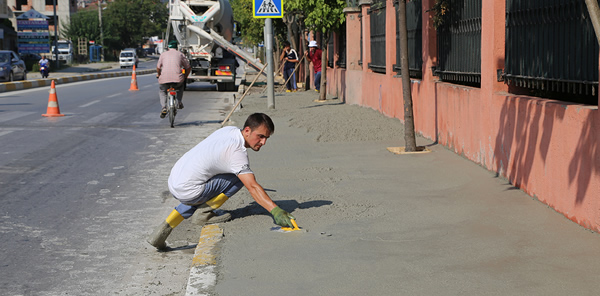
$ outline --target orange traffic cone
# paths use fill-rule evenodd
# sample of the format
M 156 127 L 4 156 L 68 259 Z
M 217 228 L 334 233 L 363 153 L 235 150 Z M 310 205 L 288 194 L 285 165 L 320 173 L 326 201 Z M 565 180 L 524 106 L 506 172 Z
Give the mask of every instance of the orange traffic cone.
M 136 68 L 134 64 L 133 68 L 133 72 L 132 74 L 131 85 L 129 91 L 137 91 L 139 90 L 137 85 L 136 72 Z
M 64 116 L 64 115 L 60 113 L 60 111 L 56 94 L 55 83 L 54 79 L 53 81 L 52 79 L 47 109 L 47 113 L 46 114 L 42 114 L 42 116 L 47 117 L 57 117 Z

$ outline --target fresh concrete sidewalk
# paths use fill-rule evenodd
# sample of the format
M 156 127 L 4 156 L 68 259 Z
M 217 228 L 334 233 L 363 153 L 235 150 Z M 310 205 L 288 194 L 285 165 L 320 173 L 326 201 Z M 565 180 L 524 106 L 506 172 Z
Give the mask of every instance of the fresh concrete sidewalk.
M 212 293 L 222 295 L 415 295 L 598 295 L 600 268 L 600 237 L 565 218 L 493 174 L 427 139 L 419 138 L 416 143 L 427 146 L 433 152 L 420 155 L 396 155 L 387 151 L 386 147 L 403 146 L 403 125 L 399 120 L 387 118 L 376 111 L 333 100 L 322 103 L 314 102 L 318 95 L 314 92 L 277 93 L 274 111 L 267 109 L 266 97 L 257 92 L 244 99 L 242 110 L 232 117 L 234 125 L 241 126 L 248 115 L 254 112 L 265 112 L 275 120 L 275 132 L 260 152 L 250 152 L 251 166 L 259 182 L 282 208 L 293 213 L 305 231 L 286 234 L 270 231 L 274 224 L 269 214 L 254 202 L 244 189 L 223 206 L 233 212 L 234 220 L 220 225 L 224 234 L 217 256 L 216 271 L 218 281 Z

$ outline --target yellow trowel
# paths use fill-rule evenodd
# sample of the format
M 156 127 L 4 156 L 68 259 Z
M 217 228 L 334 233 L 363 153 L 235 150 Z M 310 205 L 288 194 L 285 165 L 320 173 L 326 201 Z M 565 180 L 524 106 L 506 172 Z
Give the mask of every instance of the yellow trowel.
M 279 227 L 281 226 L 271 228 L 272 231 L 285 232 L 299 231 L 303 229 L 299 228 L 295 220 L 296 219 L 290 219 L 291 222 L 293 226 L 293 228 L 291 227 Z

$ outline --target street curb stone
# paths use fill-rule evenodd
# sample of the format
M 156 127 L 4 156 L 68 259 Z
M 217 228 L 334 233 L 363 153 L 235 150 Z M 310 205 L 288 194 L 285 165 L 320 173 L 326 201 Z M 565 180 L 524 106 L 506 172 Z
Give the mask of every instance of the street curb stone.
M 206 225 L 202 228 L 200 238 L 195 250 L 185 295 L 190 296 L 210 295 L 210 291 L 213 290 L 216 284 L 216 272 L 215 272 L 217 248 L 216 246 L 223 236 L 223 231 L 218 225 Z

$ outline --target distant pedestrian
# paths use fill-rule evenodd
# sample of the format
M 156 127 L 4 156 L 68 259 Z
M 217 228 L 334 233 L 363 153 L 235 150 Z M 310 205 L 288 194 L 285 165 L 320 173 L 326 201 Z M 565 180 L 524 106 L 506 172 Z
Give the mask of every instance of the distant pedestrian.
M 322 50 L 318 48 L 317 41 L 310 41 L 308 46 L 310 50 L 304 53 L 312 63 L 314 71 L 314 77 L 315 91 L 320 92 L 321 77 L 322 59 Z
M 283 72 L 284 80 L 289 82 L 286 85 L 287 89 L 286 92 L 295 92 L 297 89 L 296 83 L 295 72 L 296 63 L 299 63 L 297 52 L 293 49 L 288 41 L 284 41 L 283 46 L 284 47 L 281 54 L 280 59 L 285 61 L 284 68 Z

